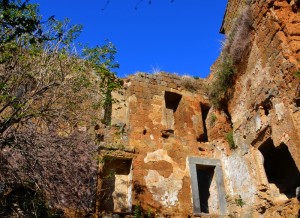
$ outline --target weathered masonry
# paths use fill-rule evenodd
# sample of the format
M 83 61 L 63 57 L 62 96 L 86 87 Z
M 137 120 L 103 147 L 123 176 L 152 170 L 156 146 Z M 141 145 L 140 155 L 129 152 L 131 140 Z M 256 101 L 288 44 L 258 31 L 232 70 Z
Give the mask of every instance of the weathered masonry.
M 124 95 L 114 94 L 119 102 L 113 105 L 111 127 L 98 126 L 96 130 L 100 144 L 100 157 L 97 200 L 97 212 L 109 217 L 113 214 L 128 216 L 134 212 L 142 212 L 144 216 L 177 217 L 221 216 L 226 217 L 298 217 L 300 208 L 299 202 L 300 178 L 300 88 L 298 75 L 300 71 L 300 28 L 299 1 L 291 0 L 247 1 L 229 0 L 221 31 L 228 36 L 236 29 L 234 22 L 244 11 L 244 7 L 248 8 L 251 21 L 248 35 L 250 42 L 235 64 L 236 75 L 232 95 L 225 108 L 217 109 L 210 103 L 204 88 L 211 78 L 202 80 L 165 73 L 153 74 L 139 73 L 124 79 Z M 238 148 L 232 149 L 224 136 L 229 132 L 233 133 L 233 141 Z
M 98 210 L 106 214 L 118 213 L 128 214 L 137 207 L 141 207 L 143 211 L 172 216 L 182 216 L 207 214 L 224 215 L 228 214 L 227 208 L 224 172 L 222 168 L 221 152 L 214 152 L 215 146 L 223 147 L 222 142 L 216 140 L 214 145 L 208 142 L 212 135 L 216 138 L 224 133 L 228 127 L 226 114 L 215 111 L 209 104 L 203 93 L 196 92 L 196 90 L 190 90 L 189 83 L 194 83 L 193 86 L 203 87 L 203 81 L 187 77 L 186 78 L 166 73 L 154 75 L 141 73 L 125 78 L 124 95 L 116 96 L 120 102 L 114 105 L 111 127 L 105 129 L 101 133 L 105 138 L 100 137 L 102 142 L 100 173 L 99 194 Z M 221 120 L 214 123 L 209 119 L 213 112 Z M 225 130 L 219 129 L 224 124 Z

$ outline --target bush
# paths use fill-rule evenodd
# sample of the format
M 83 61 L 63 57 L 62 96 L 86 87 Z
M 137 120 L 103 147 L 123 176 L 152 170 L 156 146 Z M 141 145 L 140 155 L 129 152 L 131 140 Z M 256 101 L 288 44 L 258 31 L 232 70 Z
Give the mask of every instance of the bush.
M 21 185 L 15 187 L 9 192 L 1 197 L 0 203 L 0 213 L 1 217 L 37 217 L 54 218 L 58 218 L 63 217 L 63 211 L 59 210 L 51 209 L 46 203 L 45 195 L 37 191 L 33 188 L 28 186 Z
M 210 126 L 213 126 L 215 123 L 217 119 L 217 116 L 215 114 L 211 114 L 210 119 Z
M 139 203 L 134 206 L 134 211 L 133 218 L 141 218 L 142 216 L 142 210 L 140 204 Z
M 208 91 L 208 95 L 213 106 L 217 107 L 215 108 L 220 108 L 223 100 L 227 100 L 229 95 L 229 91 L 230 87 L 232 87 L 234 80 L 233 80 L 235 73 L 235 71 L 232 62 L 230 58 L 225 56 L 222 61 L 218 67 L 215 77 L 209 87 Z
M 187 90 L 191 92 L 194 92 L 198 90 L 201 86 L 201 80 L 199 80 L 199 77 L 193 77 L 186 75 L 185 75 L 181 77 L 181 85 Z
M 230 149 L 236 149 L 237 147 L 235 144 L 235 143 L 233 139 L 233 131 L 229 131 L 231 132 L 228 132 L 225 136 L 228 143 L 230 147 Z
M 235 22 L 234 27 L 232 31 L 231 40 L 229 47 L 229 53 L 231 57 L 234 64 L 239 63 L 241 60 L 243 54 L 247 49 L 250 45 L 251 39 L 251 33 L 250 35 L 251 30 L 252 20 L 250 10 L 250 6 L 246 5 L 242 11 L 241 10 L 240 15 Z
M 240 13 L 234 24 L 230 34 L 222 46 L 221 63 L 217 67 L 214 80 L 209 87 L 208 95 L 212 103 L 215 107 L 220 108 L 223 102 L 229 100 L 230 94 L 229 96 L 230 87 L 232 87 L 234 80 L 233 80 L 236 73 L 234 65 L 235 66 L 241 61 L 242 57 L 245 52 L 249 48 L 251 41 L 251 30 L 252 20 L 251 16 L 250 5 L 251 1 L 245 1 L 246 5 Z
M 235 200 L 235 204 L 238 206 L 242 207 L 246 204 L 243 200 L 239 194 L 239 198 L 236 198 Z

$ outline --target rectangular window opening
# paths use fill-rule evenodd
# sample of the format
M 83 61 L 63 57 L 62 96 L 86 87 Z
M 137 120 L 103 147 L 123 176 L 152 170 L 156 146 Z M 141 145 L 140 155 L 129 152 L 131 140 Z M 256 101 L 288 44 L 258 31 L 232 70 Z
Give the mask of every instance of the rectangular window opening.
M 175 121 L 174 114 L 175 113 L 177 109 L 179 104 L 182 97 L 182 95 L 172 92 L 165 91 L 165 112 L 165 117 L 168 131 L 169 130 L 174 130 Z
M 208 142 L 208 137 L 207 130 L 206 121 L 210 108 L 209 106 L 204 104 L 200 104 L 201 111 L 202 115 L 203 128 L 203 132 L 197 139 L 197 141 L 202 142 Z
M 113 157 L 106 157 L 103 169 L 103 175 L 102 179 L 103 181 L 101 189 L 101 210 L 106 212 L 121 213 L 126 213 L 131 212 L 132 202 L 131 203 L 132 193 L 132 159 L 125 159 Z

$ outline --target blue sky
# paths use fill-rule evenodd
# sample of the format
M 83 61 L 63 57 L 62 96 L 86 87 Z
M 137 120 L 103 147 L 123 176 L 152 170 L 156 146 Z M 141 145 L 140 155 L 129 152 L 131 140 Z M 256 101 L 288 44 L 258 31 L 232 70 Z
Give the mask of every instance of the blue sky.
M 72 23 L 77 24 L 82 24 L 84 28 L 79 40 L 92 46 L 105 43 L 105 38 L 114 43 L 118 51 L 116 58 L 120 65 L 120 69 L 116 70 L 119 76 L 123 77 L 134 73 L 138 71 L 147 72 L 152 72 L 158 70 L 175 73 L 182 75 L 188 74 L 193 76 L 206 77 L 209 73 L 209 69 L 220 53 L 221 41 L 224 37 L 219 31 L 226 6 L 227 0 L 210 1 L 202 0 L 176 0 L 172 3 L 168 0 L 152 0 L 152 4 L 148 4 L 149 0 L 144 0 L 139 4 L 137 9 L 134 9 L 140 0 L 110 0 L 110 2 L 104 10 L 107 0 L 91 0 L 87 1 L 61 0 L 33 0 L 40 5 L 40 11 L 44 18 L 54 15 L 57 19 L 70 18 Z

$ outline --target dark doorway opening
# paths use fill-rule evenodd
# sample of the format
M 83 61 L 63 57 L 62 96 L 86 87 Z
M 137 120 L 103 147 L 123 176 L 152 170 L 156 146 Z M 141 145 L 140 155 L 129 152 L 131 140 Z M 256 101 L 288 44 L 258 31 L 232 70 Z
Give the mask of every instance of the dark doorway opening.
M 116 212 L 121 213 L 129 211 L 129 206 L 130 202 L 128 200 L 130 196 L 129 195 L 128 190 L 131 186 L 130 176 L 132 160 L 130 159 L 126 159 L 111 157 L 106 157 L 105 160 L 103 170 L 103 178 L 102 176 L 103 183 L 101 189 L 101 210 L 108 212 Z
M 200 202 L 200 207 L 201 213 L 209 213 L 209 209 L 208 200 L 209 200 L 210 194 L 209 188 L 210 188 L 214 173 L 215 167 L 216 166 L 198 165 L 197 166 L 197 177 L 199 194 Z
M 206 121 L 210 108 L 209 106 L 204 104 L 200 104 L 201 111 L 202 115 L 203 127 L 203 132 L 204 130 L 203 134 L 200 135 L 197 139 L 197 141 L 202 142 L 208 142 L 208 137 L 207 130 Z
M 267 141 L 262 144 L 259 148 L 260 152 L 264 155 L 264 166 L 265 170 L 269 183 L 272 183 L 276 185 L 280 192 L 280 193 L 284 194 L 289 198 L 296 197 L 296 189 L 300 184 L 300 173 L 289 151 L 287 146 L 283 143 L 279 146 L 275 147 L 272 139 L 269 138 Z

